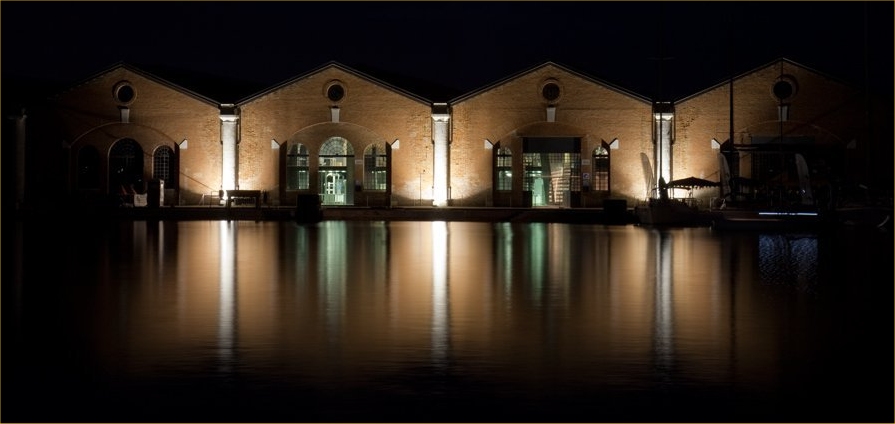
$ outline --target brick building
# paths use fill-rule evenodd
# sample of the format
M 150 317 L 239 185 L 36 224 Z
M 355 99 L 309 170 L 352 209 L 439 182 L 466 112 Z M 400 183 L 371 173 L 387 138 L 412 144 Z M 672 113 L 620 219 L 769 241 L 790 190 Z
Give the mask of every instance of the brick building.
M 674 102 L 657 102 L 555 63 L 545 63 L 454 99 L 428 99 L 337 63 L 330 63 L 249 97 L 223 104 L 129 65 L 118 64 L 50 98 L 46 104 L 5 121 L 5 134 L 15 134 L 17 207 L 59 206 L 60 199 L 76 204 L 106 202 L 121 194 L 159 191 L 161 204 L 187 206 L 220 202 L 221 190 L 257 190 L 271 206 L 293 206 L 300 194 L 319 194 L 324 205 L 405 206 L 600 207 L 606 199 L 620 199 L 631 205 L 655 194 L 658 181 L 694 177 L 724 183 L 722 187 L 672 193 L 676 196 L 694 196 L 703 206 L 722 195 L 757 195 L 756 185 L 786 187 L 795 179 L 794 154 L 806 156 L 816 190 L 829 198 L 848 183 L 892 189 L 892 108 L 860 90 L 782 58 Z

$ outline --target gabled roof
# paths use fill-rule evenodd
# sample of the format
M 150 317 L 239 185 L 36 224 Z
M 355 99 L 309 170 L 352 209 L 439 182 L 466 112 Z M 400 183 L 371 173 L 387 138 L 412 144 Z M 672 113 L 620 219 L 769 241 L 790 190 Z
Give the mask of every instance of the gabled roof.
M 123 62 L 119 62 L 82 80 L 70 86 L 52 97 L 57 97 L 78 87 L 88 84 L 92 81 L 118 69 L 123 69 L 141 76 L 154 82 L 186 95 L 202 102 L 218 108 L 220 103 L 212 99 L 164 79 L 130 64 Z
M 461 102 L 485 92 L 489 91 L 499 86 L 545 67 L 552 66 L 583 79 L 630 97 L 649 103 L 652 101 L 646 97 L 607 82 L 572 69 L 567 66 L 550 61 L 547 61 L 504 78 L 493 83 L 460 96 L 451 100 L 449 103 L 453 104 Z
M 841 79 L 822 72 L 784 57 L 780 57 L 764 64 L 753 68 L 745 72 L 740 73 L 727 78 L 723 81 L 697 92 L 674 101 L 674 103 L 684 102 L 724 86 L 730 84 L 731 80 L 735 81 L 757 72 L 760 70 L 783 63 L 795 66 L 816 74 L 833 81 L 837 82 L 846 86 L 853 85 Z
M 330 61 L 310 71 L 288 79 L 282 82 L 262 91 L 238 101 L 236 105 L 241 106 L 273 92 L 328 69 L 333 68 L 340 70 L 404 96 L 416 101 L 427 105 L 431 105 L 432 101 L 400 88 L 352 68 L 335 61 Z

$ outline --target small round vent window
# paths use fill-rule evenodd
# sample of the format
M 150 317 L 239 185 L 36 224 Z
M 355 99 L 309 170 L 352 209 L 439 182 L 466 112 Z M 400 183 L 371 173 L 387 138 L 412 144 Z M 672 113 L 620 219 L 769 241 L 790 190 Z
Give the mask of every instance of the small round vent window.
M 115 85 L 113 90 L 113 94 L 115 98 L 118 102 L 126 104 L 131 102 L 136 97 L 136 93 L 133 87 L 130 83 L 126 81 L 122 81 Z
M 798 90 L 798 86 L 794 78 L 790 76 L 782 76 L 774 82 L 771 88 L 772 96 L 778 101 L 790 101 L 796 94 Z
M 337 84 L 332 84 L 327 90 L 327 98 L 333 101 L 339 101 L 343 98 L 345 93 L 344 89 L 341 85 Z
M 543 98 L 549 101 L 556 101 L 560 96 L 560 87 L 555 83 L 551 82 L 546 84 L 542 88 L 542 94 Z
M 775 95 L 778 99 L 785 99 L 791 97 L 794 92 L 792 85 L 787 81 L 779 81 L 774 84 L 773 90 Z

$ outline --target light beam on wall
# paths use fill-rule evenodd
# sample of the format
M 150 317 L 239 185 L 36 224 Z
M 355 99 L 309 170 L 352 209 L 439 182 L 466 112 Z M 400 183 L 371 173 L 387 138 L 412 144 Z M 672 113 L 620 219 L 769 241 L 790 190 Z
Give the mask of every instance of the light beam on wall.
M 672 150 L 673 124 L 674 114 L 669 112 L 659 112 L 654 114 L 656 136 L 655 137 L 656 142 L 655 146 L 656 182 L 664 178 L 665 181 L 672 181 L 672 160 L 671 156 Z
M 449 130 L 448 125 L 450 118 L 446 104 L 439 103 L 435 105 L 432 116 L 433 124 L 433 206 L 440 207 L 448 205 L 448 182 L 449 170 L 448 166 L 449 154 Z

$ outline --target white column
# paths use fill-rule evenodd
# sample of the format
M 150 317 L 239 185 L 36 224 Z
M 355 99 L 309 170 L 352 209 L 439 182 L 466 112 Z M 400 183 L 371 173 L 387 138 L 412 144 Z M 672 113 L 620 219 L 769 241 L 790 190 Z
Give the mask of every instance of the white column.
M 432 113 L 433 123 L 433 206 L 446 206 L 448 202 L 449 146 L 448 133 L 450 117 L 449 113 Z M 446 112 L 446 104 L 436 104 L 436 107 L 440 106 Z
M 222 122 L 221 127 L 222 159 L 222 189 L 225 190 L 237 189 L 237 133 L 238 115 L 226 115 L 222 114 L 220 118 Z
M 672 177 L 672 140 L 673 118 L 673 113 L 655 113 L 654 116 L 657 134 L 656 139 L 655 151 L 656 161 L 656 181 L 658 182 L 660 178 L 664 178 L 665 182 L 670 182 Z

